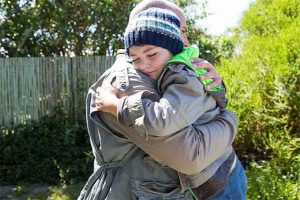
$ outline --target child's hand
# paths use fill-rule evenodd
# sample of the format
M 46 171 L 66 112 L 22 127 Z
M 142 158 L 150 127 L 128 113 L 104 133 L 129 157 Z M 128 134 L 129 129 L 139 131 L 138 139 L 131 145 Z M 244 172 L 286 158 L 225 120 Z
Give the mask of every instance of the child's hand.
M 212 79 L 213 81 L 213 82 L 205 87 L 206 92 L 207 91 L 219 85 L 222 85 L 222 79 L 218 73 L 213 65 L 207 61 L 203 59 L 199 58 L 194 58 L 191 60 L 193 65 L 194 65 L 196 69 L 206 69 L 208 72 L 205 74 L 199 77 L 199 80 L 202 81 L 209 79 Z
M 97 88 L 96 91 L 96 98 L 95 100 L 96 108 L 104 112 L 107 112 L 117 116 L 117 106 L 119 99 L 116 95 L 116 90 L 110 85 L 104 85 L 102 86 Z

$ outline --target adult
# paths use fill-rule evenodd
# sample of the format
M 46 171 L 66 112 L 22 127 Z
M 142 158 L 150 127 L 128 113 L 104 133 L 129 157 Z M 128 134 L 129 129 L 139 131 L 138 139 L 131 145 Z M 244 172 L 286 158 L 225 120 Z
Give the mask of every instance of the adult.
M 96 105 L 96 91 L 99 86 L 114 84 L 118 87 L 127 87 L 127 91 L 120 95 L 129 95 L 137 92 L 146 90 L 156 93 L 155 86 L 155 82 L 134 70 L 124 55 L 119 55 L 114 65 L 102 75 L 100 79 L 90 88 L 87 100 L 87 123 L 94 155 L 95 156 L 94 171 L 81 193 L 78 199 L 157 199 L 161 198 L 168 199 L 192 199 L 192 194 L 187 190 L 182 189 L 190 188 L 178 174 L 183 174 L 188 175 L 197 173 L 204 170 L 216 160 L 232 142 L 236 131 L 236 116 L 229 111 L 225 111 L 219 115 L 215 121 L 205 125 L 201 125 L 197 126 L 198 134 L 195 134 L 195 127 L 190 126 L 168 137 L 158 138 L 139 134 L 135 128 L 120 124 L 114 116 L 98 111 Z M 137 6 L 146 5 L 150 2 L 160 2 L 160 5 L 170 9 L 176 9 L 175 5 L 165 1 L 147 1 Z M 218 134 L 218 140 L 211 140 L 212 134 Z M 126 77 L 130 79 L 129 85 L 126 81 Z M 120 76 L 120 74 L 124 74 L 129 76 Z M 151 7 L 159 7 L 158 3 L 157 5 Z

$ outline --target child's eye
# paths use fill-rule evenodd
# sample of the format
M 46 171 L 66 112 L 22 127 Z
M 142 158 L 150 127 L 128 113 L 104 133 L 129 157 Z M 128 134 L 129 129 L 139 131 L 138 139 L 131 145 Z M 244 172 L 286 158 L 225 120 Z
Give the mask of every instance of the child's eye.
M 140 58 L 136 58 L 138 59 L 133 59 L 132 62 L 135 63 L 139 62 Z
M 158 53 L 154 53 L 154 54 L 147 55 L 150 57 L 152 57 L 156 55 Z

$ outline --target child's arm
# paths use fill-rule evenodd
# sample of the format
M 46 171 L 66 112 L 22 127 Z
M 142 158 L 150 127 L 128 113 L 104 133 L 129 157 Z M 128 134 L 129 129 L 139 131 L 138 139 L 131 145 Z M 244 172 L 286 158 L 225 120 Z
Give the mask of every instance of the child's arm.
M 195 74 L 195 73 L 181 65 L 171 70 L 167 69 L 164 74 L 164 78 L 159 89 L 162 93 L 162 97 L 146 92 L 142 92 L 122 98 L 118 106 L 118 120 L 128 126 L 134 126 L 140 133 L 158 136 L 166 136 L 172 134 L 193 123 L 205 112 L 217 109 L 215 101 L 204 92 L 203 84 L 199 82 Z

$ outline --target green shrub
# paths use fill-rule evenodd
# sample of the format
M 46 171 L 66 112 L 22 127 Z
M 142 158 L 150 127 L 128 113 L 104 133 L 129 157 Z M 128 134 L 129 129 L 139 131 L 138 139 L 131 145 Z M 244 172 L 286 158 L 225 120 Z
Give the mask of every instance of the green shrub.
M 258 164 L 253 161 L 247 171 L 248 185 L 247 200 L 255 200 L 259 199 L 268 200 L 296 200 L 300 198 L 299 174 L 299 170 L 297 171 L 290 171 L 287 173 L 282 171 L 281 167 L 277 166 L 275 163 L 271 162 L 270 163 L 266 162 L 261 162 Z
M 285 199 L 292 200 L 300 199 L 299 187 L 300 167 L 300 76 L 300 5 L 298 0 L 257 0 L 243 16 L 241 26 L 234 38 L 236 51 L 233 57 L 221 60 L 220 71 L 228 89 L 229 109 L 235 111 L 239 117 L 239 131 L 234 144 L 247 169 L 248 183 L 248 200 L 254 200 L 258 199 L 269 200 Z
M 0 161 L 0 184 L 35 183 L 53 184 L 62 183 L 67 184 L 86 180 L 91 173 L 92 167 L 92 160 L 90 144 L 85 122 L 83 121 L 71 121 L 62 112 L 58 112 L 53 116 L 45 116 L 38 122 L 31 122 L 25 125 L 21 125 L 13 129 L 8 129 L 2 128 L 0 134 L 0 150 L 1 154 Z
M 232 58 L 221 60 L 221 64 L 220 71 L 228 88 L 229 108 L 237 113 L 240 119 L 239 124 L 239 133 L 235 142 L 235 146 L 244 161 L 257 160 L 268 160 L 272 158 L 274 149 L 268 147 L 262 142 L 262 138 L 272 132 L 273 138 L 281 138 L 283 133 L 287 139 L 288 135 L 294 137 L 299 137 L 300 129 L 300 44 L 300 18 L 299 5 L 295 1 L 281 0 L 277 0 L 270 4 L 268 0 L 257 0 L 243 16 L 241 29 L 235 39 L 238 43 L 236 53 Z

